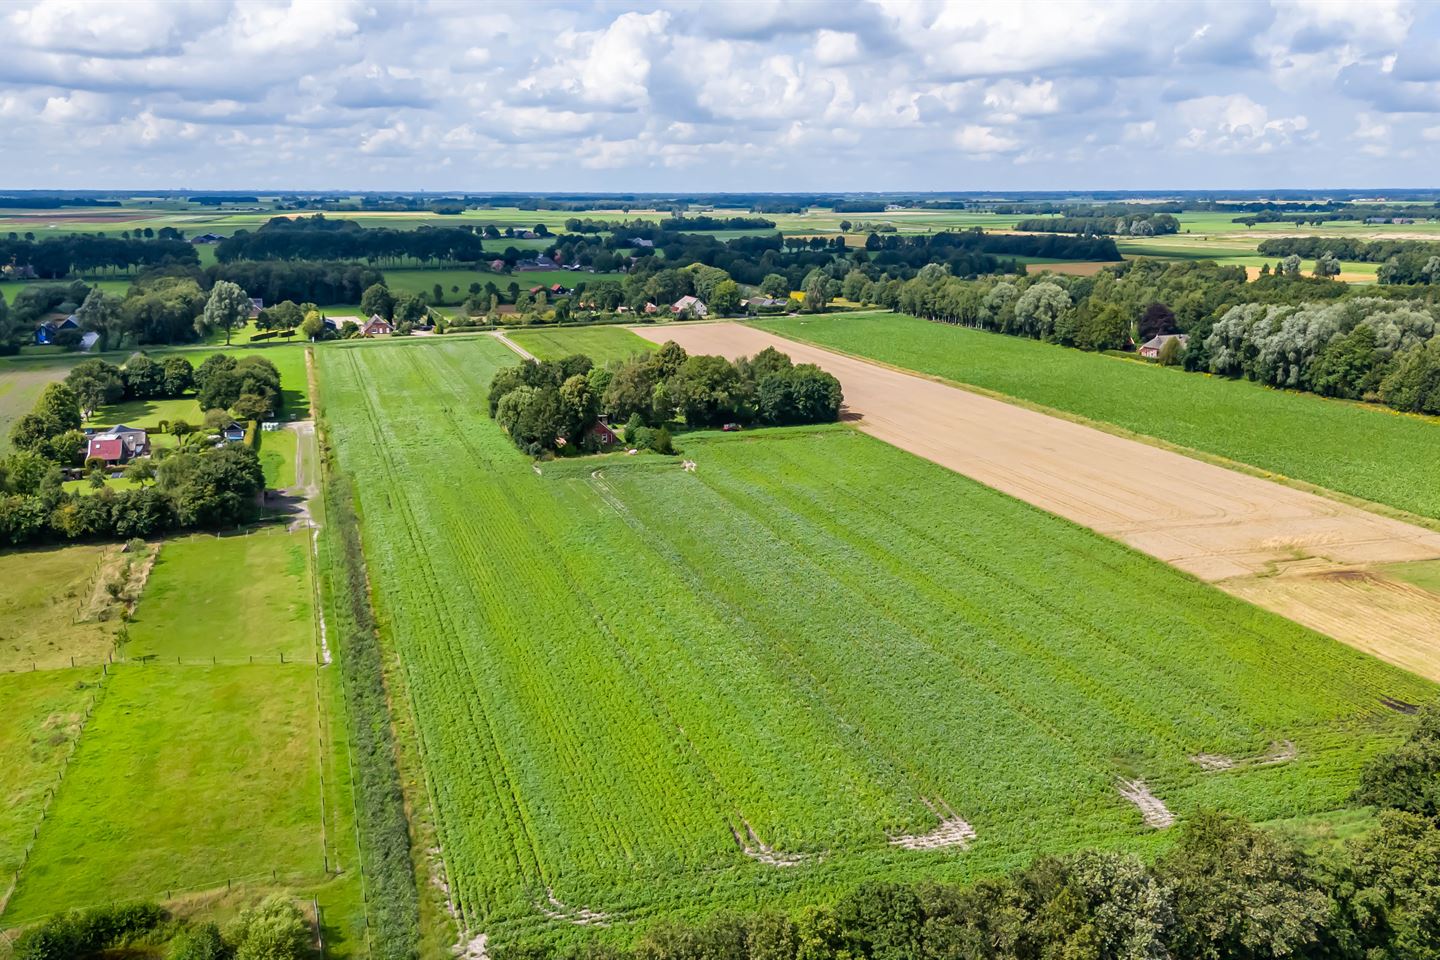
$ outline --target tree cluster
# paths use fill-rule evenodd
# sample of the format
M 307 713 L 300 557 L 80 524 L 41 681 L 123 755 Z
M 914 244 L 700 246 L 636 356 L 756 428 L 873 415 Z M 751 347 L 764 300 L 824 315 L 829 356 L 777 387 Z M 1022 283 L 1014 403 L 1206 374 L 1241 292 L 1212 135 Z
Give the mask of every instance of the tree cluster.
M 1056 232 L 1095 236 L 1111 235 L 1130 236 L 1152 236 L 1179 233 L 1180 221 L 1169 213 L 1146 212 L 1125 214 L 1116 217 L 1100 216 L 1069 216 L 1026 219 L 1016 223 L 1016 230 L 1035 232 Z
M 310 923 L 288 897 L 276 894 L 242 911 L 222 929 L 212 922 L 197 923 L 173 917 L 159 905 L 143 902 L 97 907 L 58 914 L 24 931 L 14 942 L 12 960 L 73 960 L 116 953 L 127 955 L 154 955 L 162 949 L 169 960 L 301 960 L 312 955 Z
M 189 360 L 182 356 L 169 356 L 159 362 L 143 352 L 135 352 L 120 367 L 100 358 L 87 359 L 71 367 L 64 381 L 81 410 L 92 411 L 102 406 L 128 400 L 140 400 L 178 398 L 189 392 L 194 386 L 194 370 Z
M 585 429 L 601 414 L 633 430 L 643 427 L 657 430 L 679 420 L 692 427 L 715 427 L 730 423 L 774 425 L 832 422 L 838 418 L 843 396 L 838 380 L 812 364 L 794 365 L 787 355 L 768 347 L 753 357 L 733 361 L 714 355 L 689 355 L 672 340 L 656 351 L 598 367 L 586 356 L 576 355 L 557 361 L 521 364 L 498 371 L 491 383 L 489 397 L 490 413 L 520 447 L 533 454 L 581 443 Z
M 245 290 L 249 296 L 260 298 L 268 304 L 289 300 L 299 303 L 334 304 L 356 303 L 367 288 L 383 281 L 383 274 L 375 267 L 353 262 L 281 261 L 248 261 L 219 263 L 207 269 L 206 274 L 210 283 L 221 281 L 233 282 Z
M 74 274 L 92 275 L 104 272 L 129 272 L 137 269 L 170 265 L 199 265 L 198 255 L 191 244 L 179 239 L 129 239 L 103 234 L 75 234 L 38 240 L 19 238 L 12 234 L 7 238 L 0 238 L 0 263 L 33 270 L 35 275 L 48 279 L 62 278 Z

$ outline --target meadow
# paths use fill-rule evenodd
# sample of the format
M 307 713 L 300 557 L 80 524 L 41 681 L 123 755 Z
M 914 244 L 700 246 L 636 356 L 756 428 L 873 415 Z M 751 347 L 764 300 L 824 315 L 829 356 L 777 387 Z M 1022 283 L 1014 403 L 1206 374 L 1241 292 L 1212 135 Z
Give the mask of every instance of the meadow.
M 1434 695 L 1432 685 L 1232 598 L 1132 551 L 842 426 L 683 438 L 689 469 L 652 454 L 531 464 L 483 413 L 485 384 L 514 357 L 489 337 L 459 342 L 341 346 L 317 353 L 335 451 L 359 490 L 365 545 L 382 618 L 419 736 L 451 892 L 466 928 L 501 944 L 531 935 L 565 939 L 609 922 L 623 938 L 631 920 L 818 901 L 865 879 L 967 878 L 1011 867 L 1036 853 L 1094 846 L 1152 851 L 1165 840 L 1117 790 L 1121 780 L 1139 780 L 1179 817 L 1216 806 L 1260 820 L 1314 817 L 1343 806 L 1362 762 L 1395 742 L 1407 719 L 1382 705 L 1381 696 L 1416 702 Z M 1235 759 L 1234 768 L 1214 773 L 1192 758 L 1210 753 Z
M 550 330 L 533 328 L 513 331 L 507 334 L 509 338 L 542 360 L 557 359 L 577 353 L 583 353 L 599 364 L 614 360 L 625 359 L 637 353 L 647 353 L 657 349 L 655 344 L 622 327 L 612 325 Z
M 231 663 L 295 661 L 314 662 L 316 655 L 313 594 L 310 584 L 308 530 L 266 529 L 242 535 L 219 537 L 201 534 L 170 540 L 162 546 L 141 601 L 137 606 L 122 651 L 127 660 L 142 660 Z
M 1440 520 L 1440 485 L 1434 481 L 1434 452 L 1440 440 L 1440 422 L 1381 408 L 1186 371 L 890 313 L 859 313 L 820 318 L 774 318 L 754 322 L 761 329 L 963 384 L 967 384 L 1150 437 L 1426 517 Z
M 114 645 L 121 626 L 120 610 L 105 588 L 107 583 L 121 580 L 125 558 L 116 546 L 83 545 L 0 552 L 0 582 L 7 585 L 0 602 L 0 672 L 68 667 L 74 662 L 93 666 L 105 661 Z

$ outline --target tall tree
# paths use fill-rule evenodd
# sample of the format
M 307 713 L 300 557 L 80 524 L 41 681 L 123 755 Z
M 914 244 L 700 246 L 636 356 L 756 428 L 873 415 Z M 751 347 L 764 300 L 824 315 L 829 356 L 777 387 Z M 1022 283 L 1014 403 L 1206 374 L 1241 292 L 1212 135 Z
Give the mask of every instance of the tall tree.
M 245 290 L 233 282 L 222 280 L 216 282 L 212 289 L 201 319 L 200 332 L 224 330 L 226 345 L 230 344 L 232 331 L 241 328 L 249 319 L 251 308 L 250 300 Z

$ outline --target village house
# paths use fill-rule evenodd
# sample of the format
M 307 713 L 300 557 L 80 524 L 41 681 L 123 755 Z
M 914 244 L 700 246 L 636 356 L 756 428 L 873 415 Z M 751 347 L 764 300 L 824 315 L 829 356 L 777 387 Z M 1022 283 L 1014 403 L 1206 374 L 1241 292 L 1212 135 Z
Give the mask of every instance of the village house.
M 506 267 L 505 260 L 497 258 L 489 262 L 489 267 L 491 271 L 498 273 L 503 272 Z
M 76 316 L 72 314 L 60 320 L 48 320 L 41 323 L 37 328 L 35 334 L 35 344 L 40 345 L 55 344 L 57 336 L 65 331 L 78 330 L 80 325 Z
M 775 298 L 763 296 L 759 296 L 741 300 L 741 306 L 757 308 L 777 308 L 787 306 L 790 300 L 787 299 Z
M 641 238 L 632 238 L 627 242 L 633 247 L 650 249 L 654 247 L 654 243 L 652 240 Z
M 679 317 L 704 318 L 708 315 L 708 309 L 705 303 L 696 297 L 687 295 L 676 301 L 671 307 L 672 314 Z
M 250 319 L 255 320 L 264 308 L 264 300 L 261 298 L 253 298 L 249 298 L 250 306 Z
M 647 315 L 651 315 L 659 312 L 659 309 L 657 305 L 651 302 L 645 302 L 643 309 L 643 313 Z
M 378 314 L 374 314 L 360 329 L 361 336 L 370 337 L 381 335 L 393 334 L 394 328 L 390 321 L 386 320 Z
M 148 455 L 150 449 L 146 432 L 142 429 L 134 428 L 122 424 L 109 428 L 101 433 L 91 435 L 88 440 L 86 459 L 99 459 L 110 465 L 125 463 L 135 458 Z
M 1143 343 L 1138 349 L 1139 356 L 1151 359 L 1158 358 L 1162 348 L 1169 340 L 1178 340 L 1182 348 L 1188 344 L 1188 336 L 1184 334 L 1160 334 Z
M 234 420 L 232 420 L 225 425 L 221 431 L 221 436 L 224 441 L 229 442 L 241 442 L 245 439 L 246 430 L 245 426 Z
M 216 244 L 227 238 L 213 233 L 206 233 L 195 237 L 190 240 L 191 245 L 211 245 Z

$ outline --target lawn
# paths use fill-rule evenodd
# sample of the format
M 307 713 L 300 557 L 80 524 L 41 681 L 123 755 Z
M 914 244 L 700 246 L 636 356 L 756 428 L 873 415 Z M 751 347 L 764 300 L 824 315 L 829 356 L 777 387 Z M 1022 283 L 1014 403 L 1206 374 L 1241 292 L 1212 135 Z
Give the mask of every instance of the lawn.
M 672 458 L 615 456 L 531 465 L 484 414 L 484 384 L 514 356 L 483 338 L 462 343 L 329 349 L 318 354 L 335 449 L 359 489 L 368 558 L 384 624 L 414 706 L 452 892 L 467 926 L 500 945 L 530 934 L 569 939 L 592 910 L 616 922 L 821 901 L 865 879 L 964 879 L 1009 868 L 1038 853 L 1090 846 L 1152 851 L 1164 841 L 1116 791 L 1119 779 L 1141 779 L 1180 819 L 1216 807 L 1261 820 L 1310 816 L 1343 807 L 1364 761 L 1395 742 L 1409 721 L 1380 704 L 1384 695 L 1415 702 L 1434 697 L 1434 686 L 1219 592 L 1147 557 L 842 426 L 682 438 L 693 473 Z M 953 815 L 977 832 L 969 847 L 906 848 Z M 1233 770 L 1211 774 L 1190 758 L 1213 752 L 1242 760 Z M 1293 761 L 1257 762 L 1284 740 L 1296 745 Z
M 286 489 L 294 485 L 296 478 L 297 434 L 290 430 L 281 429 L 270 431 L 262 431 L 258 434 L 259 440 L 259 456 L 265 476 L 265 486 L 270 489 Z
M 247 662 L 253 657 L 256 661 L 278 662 L 282 653 L 287 661 L 315 661 L 316 651 L 313 600 L 308 563 L 308 530 L 286 531 L 275 529 L 243 535 L 221 537 L 199 534 L 165 542 L 133 619 L 123 653 L 129 661 L 150 657 L 172 663 L 177 657 L 189 662 Z
M 1226 379 L 890 313 L 868 313 L 819 318 L 773 318 L 754 322 L 761 329 L 1003 394 L 1334 490 L 1440 520 L 1440 484 L 1435 481 L 1435 452 L 1440 441 L 1440 421 L 1395 413 L 1382 407 L 1325 399 L 1312 394 L 1277 390 L 1246 381 Z
M 105 589 L 107 582 L 123 580 L 123 568 L 128 558 L 117 547 L 80 545 L 0 552 L 0 582 L 7 586 L 0 594 L 0 673 L 8 671 L 70 667 L 72 656 L 76 663 L 94 665 L 105 661 L 114 644 L 121 623 L 119 607 Z
M 540 359 L 556 359 L 576 353 L 586 354 L 599 364 L 612 360 L 623 359 L 637 353 L 646 353 L 656 349 L 656 345 L 625 328 L 614 326 L 595 326 L 564 329 L 528 329 L 509 332 L 507 336 Z
M 91 717 L 3 917 L 6 925 L 71 907 L 109 902 L 118 897 L 164 897 L 166 892 L 225 885 L 229 878 L 269 879 L 273 871 L 293 883 L 323 877 L 315 669 L 304 665 L 185 667 L 134 664 L 111 668 L 113 674 Z
M 0 913 L 4 908 L 3 893 L 21 863 L 65 761 L 79 735 L 86 708 L 97 689 L 99 667 L 84 668 L 16 673 L 0 673 L 0 703 L 4 704 L 4 722 L 0 724 Z

